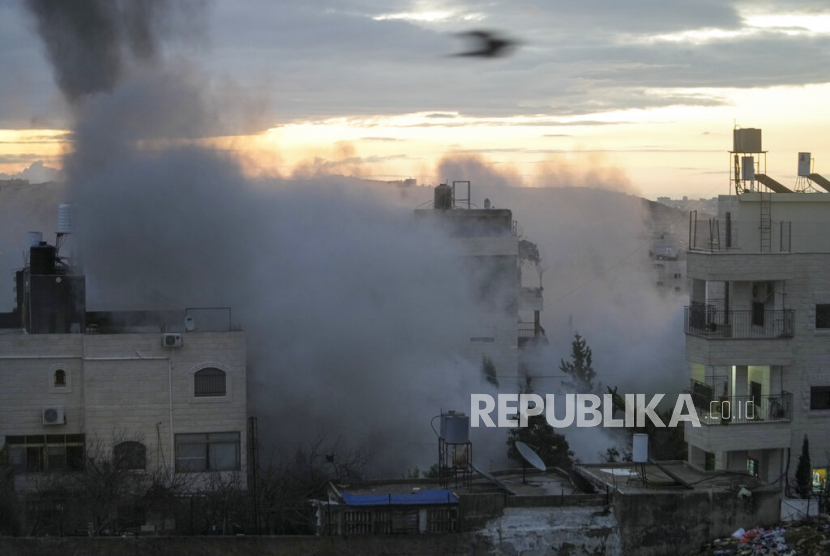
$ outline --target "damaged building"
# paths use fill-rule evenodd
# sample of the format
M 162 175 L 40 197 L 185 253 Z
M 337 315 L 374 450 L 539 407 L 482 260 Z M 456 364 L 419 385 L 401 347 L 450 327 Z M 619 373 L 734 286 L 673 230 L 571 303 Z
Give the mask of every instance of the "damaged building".
M 416 211 L 416 216 L 430 221 L 447 233 L 464 258 L 478 303 L 487 313 L 487 318 L 463 336 L 459 352 L 472 361 L 481 363 L 488 378 L 495 379 L 495 375 L 517 376 L 520 366 L 520 350 L 526 346 L 548 342 L 540 319 L 543 308 L 543 290 L 539 273 L 540 254 L 536 245 L 522 236 L 517 222 L 509 209 L 493 207 L 489 199 L 484 200 L 483 209 L 471 203 L 471 183 L 467 181 L 454 181 L 452 185 L 440 184 L 434 188 L 434 198 Z

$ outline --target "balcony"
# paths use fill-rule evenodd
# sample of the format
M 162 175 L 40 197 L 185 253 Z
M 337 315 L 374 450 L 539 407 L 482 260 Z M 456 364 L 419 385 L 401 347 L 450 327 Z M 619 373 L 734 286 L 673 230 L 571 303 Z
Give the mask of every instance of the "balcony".
M 791 393 L 784 391 L 780 394 L 760 396 L 760 398 L 751 396 L 713 397 L 707 399 L 699 389 L 697 395 L 693 395 L 693 400 L 698 416 L 702 425 L 716 426 L 736 424 L 748 424 L 788 422 L 792 419 L 793 397 Z
M 759 310 L 725 311 L 715 305 L 703 304 L 697 304 L 685 307 L 685 334 L 708 339 L 789 339 L 793 337 L 794 323 L 794 311 L 789 309 L 779 310 Z
M 716 397 L 703 404 L 701 396 L 693 394 L 694 403 L 701 426 L 696 428 L 689 422 L 685 422 L 685 439 L 689 444 L 708 452 L 785 448 L 790 447 L 792 438 L 790 423 L 793 412 L 793 395 L 787 391 L 780 394 L 757 397 L 748 396 Z
M 543 327 L 539 324 L 532 322 L 518 322 L 518 345 L 521 347 L 530 342 L 540 342 L 546 344 L 548 341 Z

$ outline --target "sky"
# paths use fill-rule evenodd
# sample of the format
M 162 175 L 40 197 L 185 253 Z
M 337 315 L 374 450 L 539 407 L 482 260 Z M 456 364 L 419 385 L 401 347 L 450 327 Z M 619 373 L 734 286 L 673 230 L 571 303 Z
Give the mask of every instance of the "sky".
M 710 197 L 729 192 L 728 175 L 732 128 L 737 126 L 762 128 L 768 173 L 785 184 L 795 181 L 797 152 L 812 152 L 816 172 L 830 174 L 830 136 L 824 131 L 830 121 L 830 3 L 813 1 L 627 0 L 472 2 L 348 0 L 301 1 L 215 0 L 189 26 L 199 40 L 171 36 L 164 56 L 183 54 L 223 112 L 215 128 L 181 140 L 196 141 L 237 153 L 249 174 L 296 175 L 310 170 L 388 180 L 415 177 L 422 185 L 441 182 L 439 161 L 448 155 L 474 154 L 496 169 L 505 169 L 523 186 L 568 186 L 570 177 L 599 168 L 622 172 L 632 191 L 646 197 Z M 62 153 L 71 148 L 72 108 L 62 99 L 33 20 L 19 0 L 0 1 L 0 177 L 40 175 L 41 166 L 60 168 Z M 459 32 L 487 29 L 520 42 L 513 55 L 490 59 L 449 56 L 471 46 Z

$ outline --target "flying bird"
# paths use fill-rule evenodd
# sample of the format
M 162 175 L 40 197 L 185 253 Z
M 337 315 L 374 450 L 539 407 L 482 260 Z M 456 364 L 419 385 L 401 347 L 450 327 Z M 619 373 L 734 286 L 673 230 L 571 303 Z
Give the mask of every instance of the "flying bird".
M 460 36 L 469 37 L 476 42 L 477 49 L 452 55 L 450 56 L 480 57 L 491 58 L 508 55 L 515 49 L 518 44 L 516 41 L 501 37 L 489 31 L 470 31 L 463 33 L 459 33 Z

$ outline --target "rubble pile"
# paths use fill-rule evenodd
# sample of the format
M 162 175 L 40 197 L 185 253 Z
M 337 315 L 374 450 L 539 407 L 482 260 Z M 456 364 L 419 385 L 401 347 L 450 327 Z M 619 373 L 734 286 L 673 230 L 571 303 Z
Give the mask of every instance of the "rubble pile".
M 769 528 L 758 527 L 749 530 L 739 529 L 730 537 L 716 539 L 689 556 L 754 556 L 758 555 L 777 556 L 830 556 L 830 516 L 822 515 L 819 519 Z

